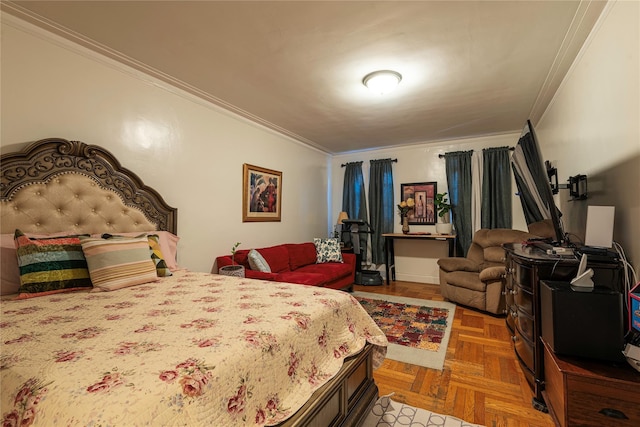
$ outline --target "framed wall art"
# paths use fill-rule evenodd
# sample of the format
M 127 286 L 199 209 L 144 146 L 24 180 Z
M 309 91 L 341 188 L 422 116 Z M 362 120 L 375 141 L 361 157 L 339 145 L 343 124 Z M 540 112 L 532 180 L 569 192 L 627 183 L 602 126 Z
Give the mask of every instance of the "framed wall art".
M 417 183 L 401 184 L 401 200 L 406 201 L 411 197 L 414 201 L 414 208 L 408 212 L 408 223 L 411 225 L 435 225 L 437 219 L 434 199 L 437 192 L 437 182 L 423 182 Z
M 243 222 L 281 221 L 281 203 L 282 181 L 282 172 L 264 168 L 248 164 L 243 164 Z

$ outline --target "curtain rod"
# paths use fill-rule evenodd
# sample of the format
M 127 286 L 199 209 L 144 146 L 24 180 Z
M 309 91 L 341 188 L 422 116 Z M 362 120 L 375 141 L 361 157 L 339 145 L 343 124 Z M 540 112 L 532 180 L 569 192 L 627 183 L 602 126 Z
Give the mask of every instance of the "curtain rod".
M 391 159 L 392 162 L 398 162 L 398 161 L 397 157 L 396 159 Z M 341 167 L 346 167 L 347 164 L 341 164 Z M 375 159 L 373 160 L 377 160 L 379 159 Z
M 440 158 L 444 158 L 445 156 L 445 154 L 439 154 L 438 157 Z M 515 149 L 515 147 L 509 147 L 509 151 L 514 151 Z M 472 149 L 471 151 L 473 151 Z

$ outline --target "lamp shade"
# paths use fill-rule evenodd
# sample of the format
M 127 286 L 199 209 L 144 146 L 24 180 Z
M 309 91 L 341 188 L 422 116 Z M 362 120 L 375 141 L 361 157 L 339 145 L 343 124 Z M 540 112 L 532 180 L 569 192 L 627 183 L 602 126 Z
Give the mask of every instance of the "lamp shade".
M 344 219 L 345 220 L 348 219 L 348 214 L 346 213 L 347 212 L 341 211 L 338 217 L 337 224 L 342 224 Z

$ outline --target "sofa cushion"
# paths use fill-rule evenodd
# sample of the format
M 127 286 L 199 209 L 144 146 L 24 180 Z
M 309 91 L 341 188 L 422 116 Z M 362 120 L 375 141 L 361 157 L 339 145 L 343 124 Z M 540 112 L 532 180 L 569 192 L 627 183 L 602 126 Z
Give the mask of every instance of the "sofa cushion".
M 259 251 L 253 249 L 249 251 L 248 257 L 248 261 L 251 268 L 253 270 L 270 273 L 271 271 L 270 267 Z
M 469 272 L 463 271 L 457 271 L 455 272 L 447 273 L 446 278 L 447 283 L 453 286 L 465 288 L 476 291 L 484 292 L 486 288 L 486 284 L 479 279 L 478 273 Z
M 299 270 L 295 271 L 289 271 L 280 273 L 277 275 L 275 280 L 278 282 L 284 282 L 307 285 L 316 286 L 321 286 L 329 282 L 327 275 L 319 273 L 307 272 L 302 272 Z
M 271 272 L 278 273 L 285 271 L 289 271 L 289 253 L 285 245 L 279 245 L 270 247 L 257 249 L 263 257 L 270 267 Z
M 488 247 L 484 249 L 484 260 L 489 262 L 500 263 L 504 264 L 506 261 L 506 255 L 504 249 L 500 246 L 494 246 L 492 247 Z
M 243 250 L 237 250 L 234 255 L 233 260 L 234 264 L 242 265 L 247 269 L 251 268 L 249 264 L 248 258 L 249 250 Z
M 255 279 L 269 281 L 275 281 L 278 275 L 278 273 L 265 272 L 256 271 L 249 269 L 245 269 L 245 278 Z
M 469 259 L 465 258 L 453 257 L 448 258 L 442 258 L 437 261 L 437 263 L 441 269 L 448 272 L 459 271 L 463 271 L 476 272 L 476 273 L 480 270 L 480 266 L 475 262 Z
M 314 243 L 310 242 L 305 243 L 295 244 L 286 244 L 285 246 L 287 247 L 289 255 L 289 265 L 291 272 L 303 266 L 316 263 L 316 251 Z
M 330 262 L 328 263 L 316 264 L 312 264 L 301 267 L 295 272 L 308 273 L 313 273 L 322 274 L 326 278 L 325 282 L 331 282 L 348 276 L 352 274 L 353 265 L 344 263 Z
M 480 272 L 479 277 L 480 280 L 485 282 L 489 281 L 493 281 L 500 280 L 505 277 L 506 269 L 504 265 L 498 266 L 490 267 L 486 268 Z

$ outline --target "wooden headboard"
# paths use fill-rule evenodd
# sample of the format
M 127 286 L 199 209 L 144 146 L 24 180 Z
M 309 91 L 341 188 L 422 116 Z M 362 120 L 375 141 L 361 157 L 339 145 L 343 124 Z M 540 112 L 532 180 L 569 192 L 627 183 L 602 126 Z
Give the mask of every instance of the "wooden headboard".
M 57 138 L 50 138 L 34 142 L 20 152 L 2 154 L 0 161 L 0 233 L 13 233 L 16 228 L 33 233 L 51 233 L 61 231 L 83 233 L 93 233 L 164 230 L 177 235 L 177 209 L 168 205 L 159 193 L 144 184 L 136 174 L 122 166 L 112 154 L 103 148 L 78 141 L 73 141 Z

